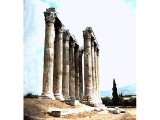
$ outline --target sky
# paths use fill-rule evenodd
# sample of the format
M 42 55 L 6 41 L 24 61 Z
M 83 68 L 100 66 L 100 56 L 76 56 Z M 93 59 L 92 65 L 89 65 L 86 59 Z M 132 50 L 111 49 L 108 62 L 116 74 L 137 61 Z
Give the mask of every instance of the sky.
M 82 31 L 88 26 L 92 27 L 93 30 L 99 44 L 100 52 L 100 61 L 100 90 L 109 90 L 112 88 L 113 78 L 115 78 L 118 88 L 126 85 L 135 84 L 136 82 L 136 0 L 24 0 L 24 94 L 31 92 L 35 94 L 41 94 L 42 90 L 43 68 L 44 43 L 45 27 L 45 23 L 43 13 L 47 7 L 55 7 L 59 18 L 65 26 L 66 29 L 69 29 L 70 33 L 74 34 L 81 47 L 83 44 L 83 36 Z

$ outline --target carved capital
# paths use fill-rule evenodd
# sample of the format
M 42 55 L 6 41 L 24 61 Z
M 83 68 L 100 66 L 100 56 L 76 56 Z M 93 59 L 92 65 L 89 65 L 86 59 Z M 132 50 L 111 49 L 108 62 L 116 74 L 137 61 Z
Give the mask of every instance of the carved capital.
M 94 40 L 94 47 L 96 51 L 97 48 L 97 44 Z
M 50 8 L 46 9 L 45 13 L 44 11 L 45 21 L 47 23 L 54 23 L 55 21 L 56 13 L 55 8 Z
M 59 29 L 59 33 L 63 33 L 64 31 L 64 25 L 62 25 Z
M 91 27 L 87 27 L 85 31 L 90 34 L 93 32 L 92 28 Z
M 74 40 L 70 40 L 71 49 L 72 48 L 76 47 L 75 46 L 75 41 Z
M 69 41 L 70 37 L 70 34 L 68 29 L 66 30 L 64 30 L 64 32 L 63 36 L 65 41 Z
M 91 33 L 93 32 L 91 27 L 87 27 L 85 31 L 83 31 L 83 35 L 84 39 L 88 39 L 87 38 L 91 39 Z
M 75 51 L 78 51 L 79 50 L 79 46 L 76 42 L 75 44 Z
M 83 31 L 83 35 L 84 39 L 88 39 L 87 38 L 91 39 L 91 33 L 87 32 L 88 31 Z

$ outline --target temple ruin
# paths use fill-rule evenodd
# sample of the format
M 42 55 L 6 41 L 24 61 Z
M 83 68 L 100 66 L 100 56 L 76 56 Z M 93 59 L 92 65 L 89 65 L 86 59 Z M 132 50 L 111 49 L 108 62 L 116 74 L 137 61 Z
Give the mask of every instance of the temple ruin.
M 74 35 L 69 32 L 69 30 L 66 30 L 64 26 L 59 19 L 54 8 L 49 8 L 44 12 L 45 20 L 45 43 L 44 50 L 43 83 L 43 88 L 41 98 L 50 98 L 54 100 L 64 101 L 67 100 L 78 100 L 82 103 L 93 106 L 97 106 L 102 104 L 100 93 L 100 89 L 99 82 L 100 84 L 99 73 L 99 46 L 93 31 L 91 27 L 87 27 L 83 32 L 84 46 L 79 46 Z

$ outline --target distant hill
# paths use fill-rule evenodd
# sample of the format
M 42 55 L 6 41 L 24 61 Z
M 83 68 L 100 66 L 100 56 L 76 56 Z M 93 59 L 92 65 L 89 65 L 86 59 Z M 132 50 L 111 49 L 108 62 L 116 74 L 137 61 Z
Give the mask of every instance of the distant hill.
M 117 89 L 119 95 L 121 93 L 124 95 L 136 95 L 136 85 L 134 84 L 130 84 L 132 85 L 128 85 L 123 87 L 117 88 L 118 90 Z M 112 97 L 112 90 L 107 90 L 109 91 L 101 91 L 101 96 L 105 97 L 104 96 Z

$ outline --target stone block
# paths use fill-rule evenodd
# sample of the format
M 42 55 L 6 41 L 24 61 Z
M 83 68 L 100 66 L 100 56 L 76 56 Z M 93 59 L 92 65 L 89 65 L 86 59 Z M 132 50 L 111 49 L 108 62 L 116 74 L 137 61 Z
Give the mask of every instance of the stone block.
M 50 115 L 54 117 L 60 117 L 62 112 L 63 111 L 52 111 Z
M 79 104 L 81 103 L 77 100 L 71 99 L 70 101 L 70 105 L 74 106 Z

